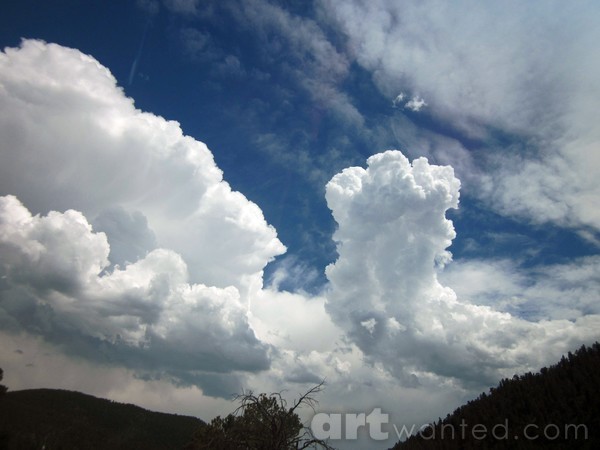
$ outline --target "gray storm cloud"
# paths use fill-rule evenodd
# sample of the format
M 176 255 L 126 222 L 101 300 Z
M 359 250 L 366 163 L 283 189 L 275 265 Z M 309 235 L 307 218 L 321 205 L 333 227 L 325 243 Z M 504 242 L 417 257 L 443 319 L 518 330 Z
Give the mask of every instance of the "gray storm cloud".
M 0 197 L 0 245 L 2 266 L 1 281 L 2 296 L 0 304 L 2 328 L 15 331 L 23 330 L 42 335 L 68 352 L 104 363 L 111 362 L 148 374 L 165 375 L 180 383 L 189 383 L 203 386 L 206 379 L 214 385 L 219 378 L 232 384 L 230 372 L 263 370 L 269 367 L 268 347 L 257 339 L 247 321 L 247 309 L 235 287 L 219 288 L 189 283 L 187 267 L 181 256 L 170 250 L 156 249 L 134 263 L 103 273 L 108 266 L 109 245 L 105 234 L 95 232 L 82 214 L 72 210 L 61 213 L 53 211 L 46 216 L 34 216 L 13 196 Z

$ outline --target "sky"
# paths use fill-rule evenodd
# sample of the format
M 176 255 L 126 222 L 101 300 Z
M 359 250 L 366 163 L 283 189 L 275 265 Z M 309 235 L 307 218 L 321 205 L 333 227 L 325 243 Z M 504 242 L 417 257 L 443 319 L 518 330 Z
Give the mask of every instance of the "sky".
M 504 378 L 554 363 L 562 354 L 600 338 L 600 132 L 597 109 L 600 99 L 600 6 L 597 2 L 347 1 L 191 0 L 74 1 L 5 0 L 0 17 L 0 362 L 9 389 L 51 387 L 77 390 L 162 411 L 196 415 L 206 420 L 235 410 L 230 395 L 247 389 L 270 393 L 283 390 L 292 398 L 324 379 L 318 412 L 368 412 L 380 407 L 394 424 L 421 425 L 443 416 Z M 398 440 L 390 428 L 390 441 L 339 441 L 338 448 L 385 448 Z

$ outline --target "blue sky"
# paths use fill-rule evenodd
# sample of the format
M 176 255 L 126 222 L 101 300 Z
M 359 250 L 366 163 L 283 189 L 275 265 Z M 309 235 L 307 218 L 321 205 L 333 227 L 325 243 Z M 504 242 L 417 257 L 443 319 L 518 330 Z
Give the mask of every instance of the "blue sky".
M 0 322 L 8 387 L 58 386 L 79 389 L 160 409 L 210 416 L 228 411 L 227 394 L 244 388 L 297 391 L 324 377 L 330 383 L 322 408 L 355 410 L 380 406 L 405 423 L 432 420 L 506 376 L 550 363 L 566 351 L 598 339 L 600 210 L 597 106 L 600 94 L 597 20 L 600 12 L 595 2 L 478 4 L 468 3 L 315 0 L 311 2 L 169 0 L 8 2 L 0 19 L 0 95 L 3 282 Z M 90 372 L 101 370 L 106 383 L 90 383 Z M 409 412 L 400 406 L 417 398 L 422 406 Z M 44 365 L 69 372 L 50 376 Z

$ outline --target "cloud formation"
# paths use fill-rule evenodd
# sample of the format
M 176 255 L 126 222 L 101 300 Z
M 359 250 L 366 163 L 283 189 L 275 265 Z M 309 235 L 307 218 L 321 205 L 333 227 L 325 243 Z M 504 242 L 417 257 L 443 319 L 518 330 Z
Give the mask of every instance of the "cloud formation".
M 284 76 L 293 80 L 310 98 L 315 105 L 331 112 L 340 123 L 348 127 L 362 127 L 365 119 L 353 103 L 352 98 L 338 87 L 348 75 L 350 65 L 345 53 L 339 52 L 329 40 L 324 32 L 314 20 L 292 14 L 282 7 L 264 0 L 248 0 L 232 6 L 230 10 L 241 26 L 249 29 L 259 37 L 263 50 L 261 55 L 270 68 L 277 65 L 273 61 L 283 58 L 286 62 L 282 67 Z M 277 40 L 271 37 L 277 35 Z
M 273 228 L 266 223 L 260 209 L 226 183 L 210 152 L 204 144 L 182 134 L 178 123 L 135 109 L 133 101 L 125 96 L 108 70 L 91 57 L 74 50 L 38 41 L 24 41 L 19 49 L 8 49 L 0 55 L 0 81 L 3 86 L 0 113 L 0 133 L 5 137 L 0 144 L 0 193 L 16 195 L 34 214 L 73 209 L 81 212 L 107 234 L 115 261 L 155 247 L 150 234 L 155 236 L 157 246 L 174 250 L 184 258 L 192 281 L 220 287 L 235 286 L 244 295 L 262 284 L 262 269 L 271 259 L 285 251 Z M 136 251 L 116 247 L 134 243 L 140 246 Z M 132 218 L 125 225 L 124 218 L 128 215 Z M 121 239 L 126 231 L 127 244 Z
M 418 112 L 426 106 L 427 106 L 427 104 L 424 99 L 418 96 L 413 96 L 407 103 L 406 101 L 405 107 L 413 111 L 414 112 Z
M 600 314 L 600 305 L 597 300 L 600 287 L 600 259 L 597 255 L 572 259 L 567 263 L 559 263 L 527 268 L 520 267 L 512 260 L 486 260 L 476 259 L 452 262 L 439 278 L 454 289 L 460 299 L 471 302 L 484 302 L 498 310 L 509 312 L 514 315 L 526 318 L 531 321 L 565 319 L 573 321 L 586 315 Z
M 451 167 L 431 164 L 424 157 L 412 161 L 396 150 L 369 157 L 366 168 L 350 167 L 335 175 L 326 187 L 326 200 L 339 227 L 334 236 L 339 258 L 327 268 L 328 287 L 318 296 L 308 296 L 300 287 L 315 274 L 290 258 L 279 263 L 268 287 L 263 286 L 264 266 L 286 250 L 256 204 L 229 187 L 206 146 L 183 133 L 177 123 L 137 109 L 105 67 L 80 51 L 38 41 L 24 41 L 20 47 L 0 53 L 0 236 L 0 328 L 13 336 L 26 332 L 26 342 L 39 338 L 64 355 L 124 370 L 147 382 L 201 387 L 206 396 L 226 396 L 245 387 L 277 392 L 290 384 L 302 386 L 326 378 L 331 384 L 326 405 L 340 409 L 370 406 L 397 407 L 397 398 L 428 403 L 419 413 L 425 421 L 451 401 L 458 405 L 461 393 L 485 388 L 504 376 L 552 362 L 561 353 L 598 337 L 599 322 L 592 289 L 582 291 L 572 309 L 564 308 L 564 298 L 580 282 L 595 279 L 597 262 L 593 257 L 580 267 L 555 266 L 558 276 L 538 272 L 539 288 L 552 299 L 551 307 L 525 288 L 526 304 L 538 310 L 526 320 L 497 294 L 503 290 L 512 294 L 525 285 L 510 265 L 455 265 L 448 250 L 456 232 L 445 214 L 458 206 L 460 184 Z M 288 44 L 302 55 L 300 48 L 317 25 L 313 22 L 295 21 L 291 15 L 257 2 L 270 17 L 253 17 L 265 30 L 301 28 L 303 37 Z M 323 33 L 310 41 L 318 56 L 312 67 L 322 71 L 329 55 L 339 67 L 328 86 L 347 71 L 346 61 L 331 46 L 319 47 Z M 465 150 L 453 141 L 440 139 L 430 145 L 446 148 L 447 162 Z M 462 290 L 461 281 L 469 277 L 481 282 Z M 499 274 L 496 285 L 488 282 L 492 273 Z M 435 97 L 426 96 L 433 109 Z
M 249 298 L 262 288 L 262 270 L 271 259 L 285 251 L 273 228 L 266 223 L 260 209 L 238 192 L 230 190 L 206 145 L 183 135 L 178 124 L 138 110 L 123 93 L 108 70 L 91 57 L 74 50 L 38 41 L 24 41 L 19 49 L 6 49 L 0 56 L 0 135 L 0 192 L 2 196 L 2 321 L 10 329 L 25 328 L 88 358 L 120 364 L 158 376 L 162 373 L 181 383 L 195 383 L 220 394 L 218 384 L 239 384 L 239 379 L 213 374 L 261 370 L 269 367 L 268 346 L 257 340 L 246 319 Z
M 567 3 L 556 1 L 532 4 L 515 1 L 501 4 L 460 2 L 444 3 L 434 0 L 421 2 L 320 0 L 319 4 L 324 18 L 347 37 L 346 47 L 357 63 L 370 72 L 381 92 L 389 98 L 394 96 L 400 88 L 420 93 L 427 100 L 429 113 L 441 123 L 480 141 L 489 151 L 481 153 L 480 163 L 489 175 L 478 180 L 477 189 L 469 193 L 481 197 L 499 212 L 537 223 L 551 222 L 563 226 L 600 231 L 600 216 L 595 206 L 600 198 L 600 189 L 595 181 L 600 175 L 597 152 L 600 135 L 596 122 L 596 107 L 600 90 L 600 64 L 596 54 L 600 32 L 596 24 L 600 17 L 599 5 L 589 2 L 576 8 Z M 495 143 L 499 131 L 511 142 L 507 145 Z
M 368 168 L 352 167 L 333 177 L 327 186 L 326 199 L 339 226 L 334 235 L 339 257 L 326 271 L 330 284 L 327 296 L 327 311 L 372 363 L 382 364 L 407 386 L 415 386 L 443 378 L 454 378 L 462 383 L 485 386 L 511 373 L 546 363 L 540 355 L 539 348 L 552 348 L 553 357 L 587 339 L 595 339 L 600 319 L 598 315 L 579 317 L 572 322 L 567 320 L 529 322 L 490 306 L 470 302 L 439 282 L 438 273 L 452 259 L 447 249 L 455 235 L 454 226 L 445 216 L 447 209 L 458 207 L 460 184 L 451 167 L 431 165 L 424 157 L 411 162 L 399 152 L 390 151 L 368 158 Z
M 13 196 L 0 197 L 0 247 L 2 255 L 2 313 L 3 328 L 39 333 L 73 353 L 89 352 L 88 357 L 104 362 L 112 360 L 120 365 L 152 374 L 165 374 L 180 383 L 202 385 L 210 395 L 217 391 L 206 384 L 214 373 L 229 373 L 235 370 L 252 371 L 265 369 L 269 366 L 268 347 L 256 338 L 247 321 L 247 310 L 235 287 L 221 288 L 189 283 L 186 264 L 179 255 L 170 250 L 156 249 L 134 263 L 101 275 L 108 266 L 109 245 L 104 233 L 96 233 L 81 213 L 71 210 L 61 213 L 53 211 L 46 216 L 34 216 Z M 226 396 L 232 392 L 216 392 Z M 95 355 L 100 348 L 104 354 Z

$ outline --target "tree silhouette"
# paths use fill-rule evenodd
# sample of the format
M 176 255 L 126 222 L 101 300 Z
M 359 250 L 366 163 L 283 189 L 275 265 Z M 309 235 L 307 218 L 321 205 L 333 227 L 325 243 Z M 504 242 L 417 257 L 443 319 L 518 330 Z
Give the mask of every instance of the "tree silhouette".
M 313 448 L 333 449 L 327 442 L 314 437 L 309 428 L 303 425 L 297 413 L 298 409 L 304 406 L 314 408 L 316 401 L 313 396 L 323 390 L 323 381 L 303 394 L 289 407 L 280 392 L 268 395 L 264 393 L 256 395 L 251 391 L 235 396 L 240 405 L 233 413 L 222 419 L 219 415 L 208 424 L 203 424 L 195 434 L 191 443 L 187 446 L 187 450 L 199 450 L 203 449 L 220 450 L 293 450 Z
M 4 385 L 0 384 L 0 397 L 7 393 L 8 388 Z M 2 381 L 3 377 L 3 371 L 0 367 L 0 381 Z
M 512 448 L 516 449 L 545 448 L 593 449 L 600 448 L 600 343 L 596 342 L 590 347 L 583 346 L 574 352 L 570 352 L 554 365 L 540 369 L 539 373 L 528 373 L 501 380 L 497 387 L 491 388 L 489 394 L 483 393 L 476 399 L 468 402 L 443 419 L 431 424 L 426 433 L 419 433 L 394 446 L 392 450 L 433 449 L 465 450 L 491 448 Z M 475 426 L 486 430 L 485 437 L 475 437 Z M 494 426 L 498 433 L 494 435 Z

